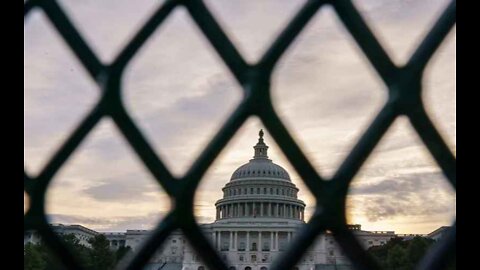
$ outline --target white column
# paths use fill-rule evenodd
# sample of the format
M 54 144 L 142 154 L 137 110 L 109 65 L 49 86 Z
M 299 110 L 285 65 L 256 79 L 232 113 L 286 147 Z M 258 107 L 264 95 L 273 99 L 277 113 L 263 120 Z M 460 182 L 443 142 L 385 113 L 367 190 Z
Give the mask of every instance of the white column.
M 291 232 L 287 232 L 288 238 L 287 242 L 288 241 L 289 244 L 291 240 Z
M 262 235 L 260 230 L 258 233 L 258 242 L 257 246 L 258 250 L 257 248 L 258 251 L 263 251 L 261 250 L 262 248 Z
M 250 251 L 250 244 L 249 235 L 249 231 L 247 231 L 246 234 L 246 249 L 244 250 L 249 251 Z
M 232 250 L 233 248 L 233 233 L 234 232 L 230 231 L 229 247 L 229 250 Z
M 260 216 L 263 216 L 263 204 L 261 201 L 260 206 Z
M 273 238 L 274 232 L 270 232 L 270 237 L 271 235 L 270 240 L 270 250 L 273 251 L 274 249 L 274 236 Z
M 217 243 L 216 242 L 216 236 L 215 238 L 216 234 L 215 232 L 212 232 L 212 242 L 214 246 L 215 249 Z
M 269 203 L 268 206 L 269 204 L 268 209 L 268 216 L 270 216 L 271 218 L 272 214 L 272 204 L 270 201 Z
M 216 232 L 218 233 L 218 239 L 217 237 L 218 243 L 217 249 L 220 250 L 221 250 L 221 231 Z
M 234 243 L 233 250 L 237 251 L 235 250 L 237 250 L 238 242 L 238 233 L 236 230 L 234 233 Z
M 279 250 L 278 243 L 279 232 L 277 232 L 279 231 L 275 232 L 275 246 L 276 250 Z
M 286 208 L 287 210 L 286 205 L 285 203 L 283 206 L 284 210 L 283 211 L 283 216 L 284 218 L 287 217 Z

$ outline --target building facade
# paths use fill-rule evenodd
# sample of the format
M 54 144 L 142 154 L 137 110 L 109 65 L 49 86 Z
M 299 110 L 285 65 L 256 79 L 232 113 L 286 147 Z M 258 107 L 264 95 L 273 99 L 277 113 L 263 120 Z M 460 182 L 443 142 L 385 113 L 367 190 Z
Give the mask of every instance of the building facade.
M 216 214 L 214 223 L 200 225 L 202 230 L 232 270 L 267 270 L 272 262 L 285 251 L 301 226 L 305 224 L 304 217 L 305 203 L 298 198 L 298 188 L 292 182 L 288 173 L 285 169 L 273 162 L 268 156 L 268 147 L 263 140 L 263 131 L 260 131 L 257 144 L 253 147 L 254 153 L 253 158 L 233 172 L 229 181 L 222 189 L 224 196 L 215 202 Z M 175 232 L 167 240 L 162 249 L 153 256 L 147 269 L 171 269 L 194 270 L 208 269 L 180 232 Z M 341 265 L 348 266 L 349 262 L 335 241 L 331 234 L 327 232 L 319 237 L 296 266 L 298 270 L 306 270 L 317 269 L 321 265 Z M 396 234 L 392 231 L 382 232 L 372 232 L 362 231 L 360 225 L 351 225 L 350 227 L 358 237 L 363 245 L 367 248 L 371 246 L 384 244 Z M 124 236 L 125 244 L 135 250 L 148 235 L 149 231 L 128 230 Z M 107 235 L 113 248 L 120 242 L 117 234 Z
M 254 157 L 234 171 L 228 183 L 222 189 L 224 196 L 215 202 L 216 214 L 214 223 L 200 225 L 202 230 L 213 245 L 232 270 L 268 270 L 271 263 L 286 250 L 304 222 L 305 203 L 298 198 L 298 189 L 291 180 L 287 171 L 268 158 L 268 147 L 263 140 L 263 131 L 260 131 L 257 144 L 253 147 Z M 166 240 L 163 246 L 151 259 L 146 269 L 181 270 L 205 270 L 207 267 L 193 249 L 180 231 L 175 231 Z M 297 270 L 326 269 L 331 265 L 344 266 L 336 269 L 347 269 L 350 263 L 330 233 L 328 232 L 318 237 L 296 266 Z M 113 232 L 103 233 L 109 241 L 112 249 L 128 246 L 134 251 L 138 249 L 144 240 L 149 237 L 150 231 L 144 230 L 128 230 L 124 232 Z M 394 231 L 362 231 L 360 225 L 350 225 L 350 228 L 365 248 L 385 244 L 392 238 L 397 236 Z M 79 225 L 67 225 L 57 224 L 52 226 L 58 234 L 74 234 L 80 239 L 82 244 L 88 245 L 88 239 L 99 233 Z M 23 241 L 37 243 L 41 239 L 30 231 Z M 432 238 L 440 238 L 444 227 L 432 233 Z

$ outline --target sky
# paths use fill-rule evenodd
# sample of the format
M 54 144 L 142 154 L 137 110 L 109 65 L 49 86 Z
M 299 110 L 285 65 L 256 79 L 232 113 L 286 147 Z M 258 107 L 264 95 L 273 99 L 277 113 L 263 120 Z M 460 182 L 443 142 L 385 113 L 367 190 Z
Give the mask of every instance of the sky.
M 123 102 L 145 136 L 174 175 L 182 176 L 242 99 L 241 88 L 185 10 L 177 8 L 154 34 L 127 67 L 122 83 Z M 320 175 L 328 177 L 333 174 L 385 102 L 387 91 L 376 73 L 330 7 L 324 7 L 315 16 L 281 59 L 272 76 L 272 93 L 275 109 Z M 93 130 L 52 181 L 47 197 L 47 211 L 51 222 L 80 224 L 99 231 L 123 231 L 127 229 L 149 229 L 156 225 L 170 208 L 169 199 L 133 152 L 110 119 L 104 118 Z M 455 193 L 406 119 L 398 118 L 353 181 L 347 203 L 349 222 L 361 224 L 365 230 L 391 230 L 401 233 L 428 233 L 441 226 L 451 224 L 455 217 L 456 201 Z M 24 65 L 25 79 L 24 140 L 25 170 L 35 176 L 59 146 L 99 98 L 99 90 L 41 12 L 36 10 L 27 18 L 25 26 Z M 102 62 L 109 63 L 158 5 L 160 1 L 94 0 L 75 1 L 61 0 L 61 4 Z M 207 0 L 206 4 L 248 62 L 254 64 L 305 1 L 267 0 L 258 1 L 224 0 Z M 396 64 L 403 65 L 449 1 L 363 0 L 354 2 Z M 423 96 L 428 112 L 452 151 L 456 151 L 455 84 L 455 29 L 453 29 L 425 70 L 423 83 Z M 222 197 L 221 189 L 229 180 L 234 170 L 252 158 L 258 132 L 264 125 L 253 116 L 242 127 L 222 152 L 204 177 L 195 198 L 195 213 L 199 222 L 212 222 L 215 216 L 214 202 Z M 308 190 L 269 134 L 265 129 L 265 137 L 271 159 L 288 170 L 293 182 L 300 188 L 299 197 L 307 203 L 306 215 L 308 219 L 316 204 Z

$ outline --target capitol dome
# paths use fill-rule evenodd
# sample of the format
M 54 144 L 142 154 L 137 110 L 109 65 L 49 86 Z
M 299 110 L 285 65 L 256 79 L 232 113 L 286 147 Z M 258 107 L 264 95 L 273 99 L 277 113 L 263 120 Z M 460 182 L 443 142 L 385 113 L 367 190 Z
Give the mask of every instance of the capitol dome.
M 279 165 L 275 164 L 267 155 L 269 147 L 265 143 L 263 137 L 264 133 L 260 129 L 258 142 L 254 147 L 254 156 L 249 162 L 241 166 L 234 171 L 229 181 L 223 189 L 224 197 L 216 202 L 217 214 L 215 219 L 219 222 L 235 219 L 239 221 L 242 220 L 251 220 L 251 218 L 270 219 L 279 219 L 303 222 L 305 203 L 297 197 L 299 189 L 293 184 L 287 171 Z
M 267 154 L 268 146 L 264 143 L 263 138 L 263 131 L 261 130 L 259 134 L 259 139 L 258 143 L 254 147 L 255 153 L 253 158 L 247 163 L 241 166 L 232 174 L 231 181 L 239 179 L 247 179 L 270 178 L 279 179 L 291 181 L 288 173 L 285 169 L 278 165 L 274 163 L 269 159 Z
M 290 181 L 290 178 L 288 173 L 285 169 L 269 160 L 256 159 L 252 159 L 249 163 L 243 165 L 236 170 L 232 175 L 231 180 L 244 179 L 252 178 L 252 179 L 261 177 L 264 178 L 271 178 L 282 179 Z

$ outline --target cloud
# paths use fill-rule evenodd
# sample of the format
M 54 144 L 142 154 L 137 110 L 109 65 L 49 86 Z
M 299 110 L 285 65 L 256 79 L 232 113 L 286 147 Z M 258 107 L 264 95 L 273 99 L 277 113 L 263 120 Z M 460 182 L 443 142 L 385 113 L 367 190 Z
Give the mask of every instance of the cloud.
M 410 219 L 414 222 L 422 222 L 430 221 L 431 218 L 446 215 L 455 215 L 455 196 L 444 177 L 440 172 L 421 172 L 419 173 L 411 173 L 372 183 L 367 183 L 359 184 L 351 188 L 349 202 L 349 207 L 357 214 L 363 215 L 367 217 L 368 221 L 373 222 L 397 218 L 405 218 Z
M 212 47 L 184 11 L 176 11 L 165 22 L 128 65 L 122 85 L 127 110 L 165 163 L 176 174 L 181 174 L 196 158 L 243 95 L 240 87 Z M 279 62 L 272 77 L 272 96 L 276 110 L 321 174 L 334 172 L 386 100 L 387 91 L 368 61 L 329 7 L 324 7 L 307 26 Z M 27 20 L 25 50 L 25 138 L 26 169 L 35 171 L 95 102 L 100 93 L 79 63 L 46 21 L 42 23 L 30 16 Z M 438 185 L 442 180 L 435 163 L 421 155 L 425 149 L 405 123 L 396 121 L 393 136 L 386 136 L 373 155 L 361 170 L 359 177 L 362 181 L 352 189 L 352 196 L 362 207 L 355 213 L 372 221 L 404 217 L 414 222 L 422 216 L 437 220 L 442 210 L 451 204 L 453 195 Z M 149 201 L 158 189 L 154 181 L 149 184 L 142 182 L 151 177 L 122 137 L 112 125 L 105 127 L 102 122 L 80 147 L 80 154 L 76 153 L 59 174 L 58 194 L 66 194 L 56 202 L 52 212 L 67 220 L 88 222 L 116 227 L 92 209 L 64 201 L 75 195 L 85 205 L 99 205 L 124 209 L 124 203 L 137 205 Z M 141 2 L 123 1 L 61 1 L 63 6 L 102 60 L 110 60 L 127 39 L 158 3 L 146 0 Z M 255 59 L 303 3 L 290 1 L 266 1 L 260 5 L 256 3 L 216 1 L 208 4 L 238 46 L 250 59 Z M 422 29 L 448 1 L 386 1 L 364 0 L 355 3 L 397 62 L 408 57 L 414 41 L 423 35 Z M 448 44 L 433 62 L 437 68 L 426 72 L 424 100 L 446 135 L 455 138 L 454 77 L 455 41 L 449 38 Z M 240 130 L 242 142 L 228 148 L 205 176 L 197 193 L 199 218 L 206 221 L 215 201 L 221 197 L 221 187 L 227 182 L 235 168 L 249 160 L 257 131 L 262 125 L 248 123 Z M 287 168 L 291 168 L 269 139 L 272 159 Z M 119 215 L 115 224 L 127 224 L 127 216 L 136 212 L 131 206 L 125 216 Z M 141 222 L 142 218 L 132 218 L 132 222 Z M 67 215 L 81 210 L 82 215 Z M 290 169 L 293 178 L 299 177 Z
M 48 219 L 51 223 L 74 224 L 78 224 L 100 231 L 124 231 L 128 229 L 152 229 L 166 213 L 164 212 L 153 212 L 148 214 L 139 216 L 117 216 L 105 218 L 95 217 L 91 217 L 76 215 L 54 214 L 49 214 Z
M 132 174 L 122 177 L 117 177 L 111 181 L 104 181 L 97 185 L 83 189 L 83 192 L 92 198 L 99 201 L 118 202 L 125 202 L 130 203 L 146 201 L 155 199 L 159 196 L 151 193 L 159 192 L 159 188 L 155 186 L 155 183 L 149 184 L 136 182 L 136 176 Z

